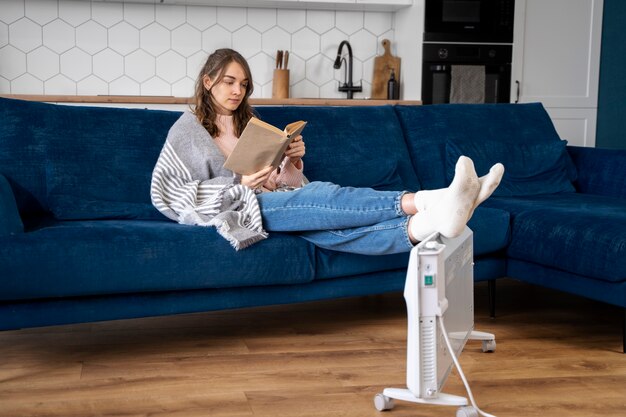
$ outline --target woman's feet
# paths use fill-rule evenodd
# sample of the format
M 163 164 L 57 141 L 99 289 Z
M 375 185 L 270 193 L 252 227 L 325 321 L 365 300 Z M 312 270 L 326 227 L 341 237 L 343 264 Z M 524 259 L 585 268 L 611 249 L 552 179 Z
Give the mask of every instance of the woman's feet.
M 449 187 L 437 195 L 437 199 L 431 205 L 416 201 L 416 205 L 419 211 L 409 220 L 409 235 L 417 241 L 423 240 L 434 232 L 438 232 L 447 237 L 454 237 L 461 234 L 474 210 L 477 199 L 481 190 L 481 184 L 476 174 L 473 163 L 468 157 L 461 156 L 457 162 L 455 169 L 455 176 Z M 431 198 L 436 195 L 431 193 Z
M 491 167 L 489 173 L 479 178 L 481 186 L 476 200 L 474 204 L 474 208 L 470 215 L 470 219 L 473 214 L 474 210 L 483 202 L 489 198 L 499 185 L 503 176 L 504 172 L 504 167 L 502 163 L 497 163 Z
M 455 176 L 449 188 L 434 190 L 423 190 L 414 194 L 414 203 L 417 213 L 409 220 L 409 236 L 417 242 L 422 240 L 434 232 L 438 232 L 447 237 L 455 237 L 461 234 L 467 223 L 472 216 L 475 209 L 491 195 L 500 183 L 504 172 L 504 166 L 499 163 L 495 164 L 485 176 L 478 178 L 475 171 L 473 163 L 469 158 L 461 155 L 455 168 Z

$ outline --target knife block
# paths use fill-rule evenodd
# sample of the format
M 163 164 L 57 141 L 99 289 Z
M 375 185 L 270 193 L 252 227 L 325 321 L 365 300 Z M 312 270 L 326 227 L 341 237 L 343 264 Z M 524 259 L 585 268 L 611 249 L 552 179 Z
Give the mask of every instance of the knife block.
M 282 99 L 289 98 L 289 69 L 274 69 L 273 77 L 272 90 L 272 98 Z

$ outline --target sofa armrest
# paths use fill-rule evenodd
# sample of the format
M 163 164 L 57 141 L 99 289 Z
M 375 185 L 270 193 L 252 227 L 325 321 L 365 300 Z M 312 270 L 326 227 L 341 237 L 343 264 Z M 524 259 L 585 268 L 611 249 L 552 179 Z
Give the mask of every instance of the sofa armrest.
M 577 169 L 578 177 L 574 184 L 578 192 L 589 194 L 626 198 L 626 150 L 592 148 L 584 147 L 568 146 L 568 151 Z
M 23 226 L 12 189 L 7 179 L 0 173 L 0 237 L 23 232 Z

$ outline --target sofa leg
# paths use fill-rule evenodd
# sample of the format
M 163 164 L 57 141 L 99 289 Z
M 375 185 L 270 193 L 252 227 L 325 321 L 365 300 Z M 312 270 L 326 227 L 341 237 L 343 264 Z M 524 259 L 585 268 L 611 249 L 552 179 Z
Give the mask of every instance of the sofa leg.
M 495 279 L 493 280 L 489 280 L 488 283 L 488 300 L 489 312 L 490 318 L 495 319 L 495 312 L 496 290 L 496 281 Z

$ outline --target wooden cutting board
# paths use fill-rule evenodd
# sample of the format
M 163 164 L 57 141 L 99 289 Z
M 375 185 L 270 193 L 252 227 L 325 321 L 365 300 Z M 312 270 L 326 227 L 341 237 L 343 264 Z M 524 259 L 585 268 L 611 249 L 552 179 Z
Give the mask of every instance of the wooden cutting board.
M 376 99 L 387 99 L 387 83 L 390 77 L 391 69 L 394 69 L 396 80 L 400 81 L 400 71 L 401 59 L 391 55 L 390 48 L 390 41 L 385 38 L 382 42 L 384 53 L 382 56 L 377 56 L 374 60 L 374 66 L 372 84 L 371 98 Z

